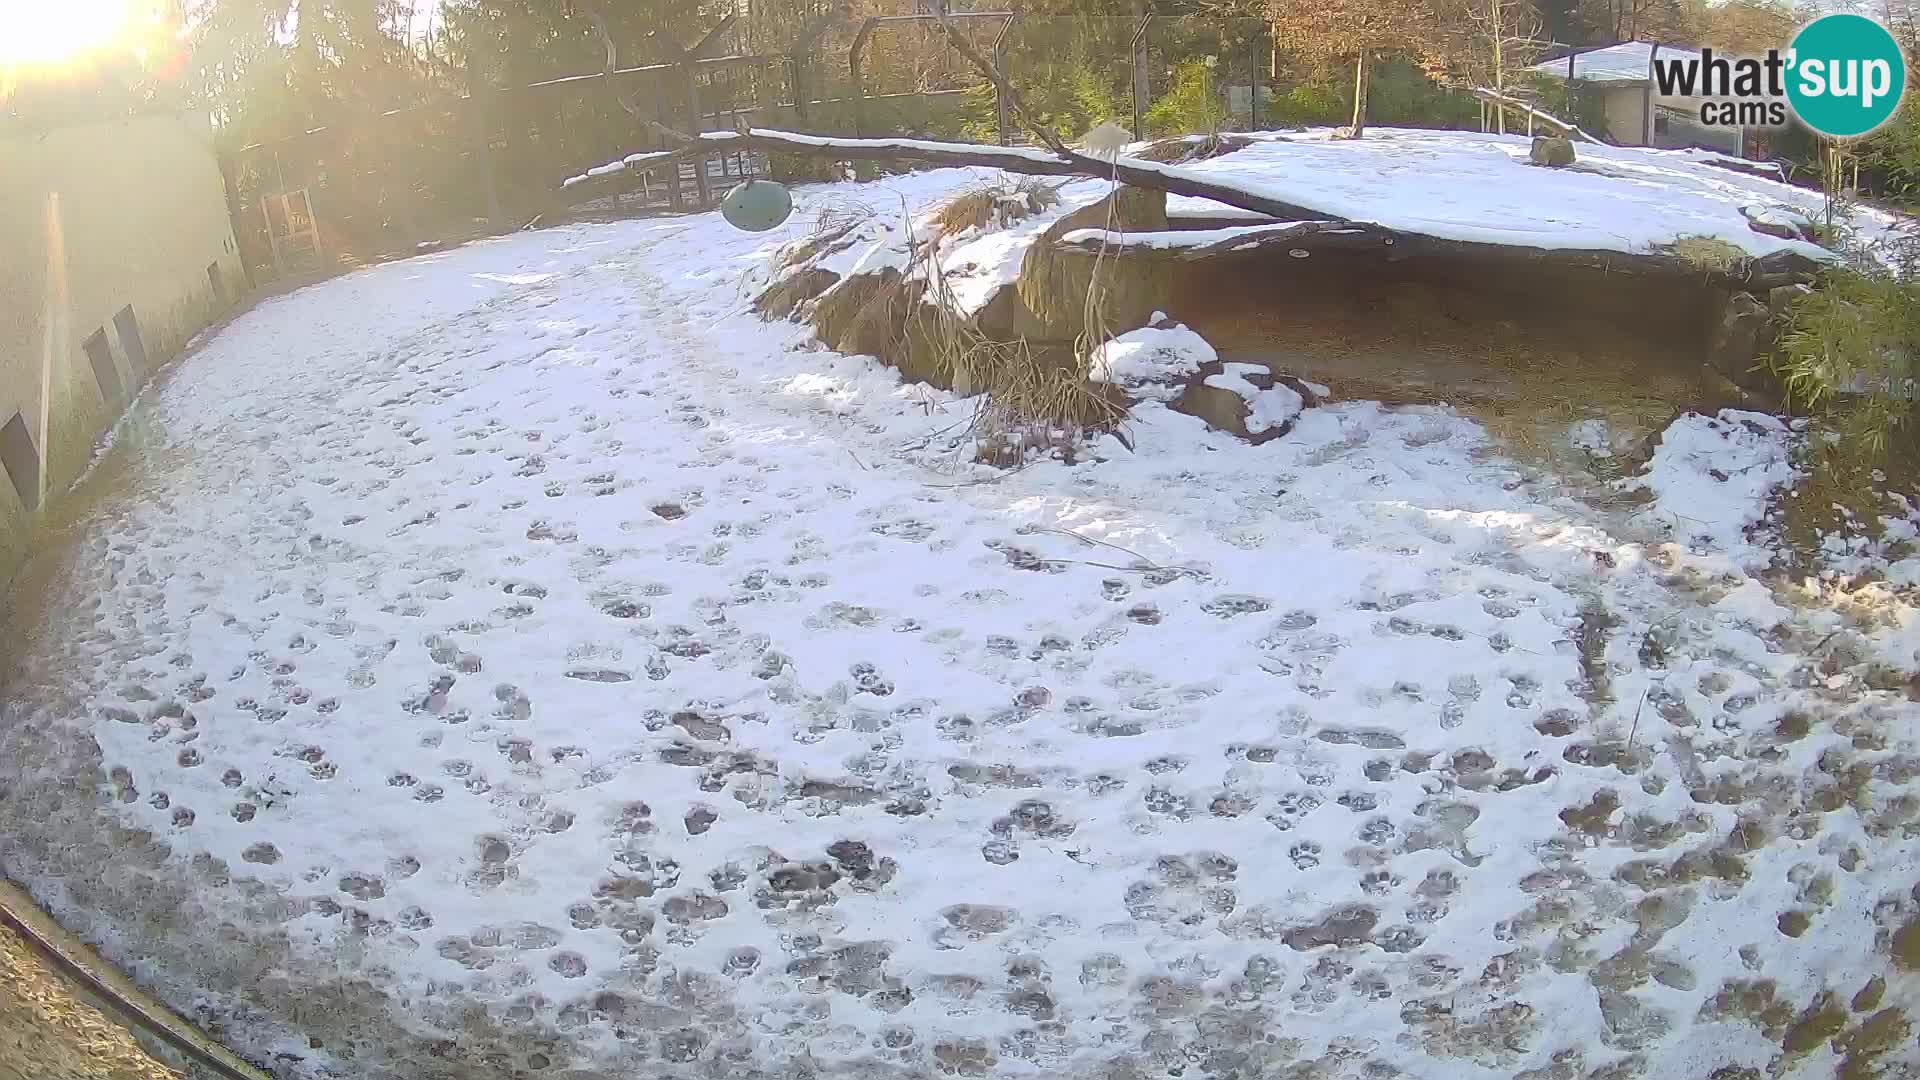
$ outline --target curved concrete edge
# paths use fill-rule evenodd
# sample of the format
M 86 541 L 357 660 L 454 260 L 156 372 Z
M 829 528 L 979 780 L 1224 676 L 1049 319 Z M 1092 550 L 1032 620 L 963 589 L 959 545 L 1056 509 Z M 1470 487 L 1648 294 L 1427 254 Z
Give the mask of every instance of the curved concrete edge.
M 128 977 L 99 958 L 90 947 L 60 927 L 23 889 L 0 879 L 0 928 L 12 931 L 49 962 L 54 969 L 74 983 L 85 999 L 128 1029 L 143 1044 L 157 1043 L 205 1073 L 227 1080 L 272 1080 L 269 1075 L 224 1047 L 135 985 Z

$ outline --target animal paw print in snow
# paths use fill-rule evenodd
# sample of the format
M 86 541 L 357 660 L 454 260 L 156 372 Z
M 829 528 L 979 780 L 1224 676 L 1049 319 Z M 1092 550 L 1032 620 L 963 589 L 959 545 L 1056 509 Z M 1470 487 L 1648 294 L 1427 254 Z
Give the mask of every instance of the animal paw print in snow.
M 1275 809 L 1267 816 L 1267 820 L 1276 828 L 1284 831 L 1292 829 L 1303 818 L 1321 805 L 1319 797 L 1307 792 L 1291 792 L 1281 795 L 1277 800 Z
M 1397 831 L 1394 825 L 1388 818 L 1376 817 L 1366 822 L 1359 831 L 1359 838 L 1362 842 L 1376 846 L 1388 845 L 1396 835 Z
M 853 665 L 849 670 L 858 692 L 871 694 L 877 696 L 887 696 L 893 694 L 894 684 L 880 676 L 875 666 L 865 661 Z

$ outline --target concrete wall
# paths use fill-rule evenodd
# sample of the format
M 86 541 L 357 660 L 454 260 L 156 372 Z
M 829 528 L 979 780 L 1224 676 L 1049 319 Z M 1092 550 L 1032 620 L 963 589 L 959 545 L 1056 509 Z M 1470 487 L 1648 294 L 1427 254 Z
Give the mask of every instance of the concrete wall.
M 1645 111 L 1646 91 L 1644 86 L 1635 85 L 1630 87 L 1606 87 L 1601 91 L 1605 114 L 1607 133 L 1620 145 L 1633 146 L 1646 145 L 1645 133 L 1646 125 Z
M 1735 156 L 1744 156 L 1744 129 L 1739 127 L 1709 127 L 1698 123 L 1699 109 L 1697 104 L 1680 99 L 1671 99 L 1680 104 L 1670 109 L 1662 105 L 1656 105 L 1656 117 L 1664 120 L 1664 130 L 1657 124 L 1652 146 L 1670 149 L 1695 147 L 1718 151 Z
M 228 217 L 224 186 L 206 120 L 189 114 L 157 113 L 34 131 L 26 121 L 0 122 L 0 462 L 22 467 L 20 428 L 7 426 L 18 415 L 39 464 L 39 476 L 23 478 L 29 489 L 23 496 L 0 468 L 0 589 L 11 579 L 31 547 L 35 522 L 85 468 L 94 444 L 156 368 L 236 298 L 245 281 Z M 116 323 L 116 315 L 131 305 L 146 357 Z M 89 356 L 85 343 L 102 330 L 106 347 Z M 218 265 L 225 295 L 216 295 L 208 267 Z
M 1735 127 L 1710 128 L 1697 123 L 1700 105 L 1706 99 L 1655 95 L 1655 115 L 1665 114 L 1667 131 L 1661 132 L 1656 124 L 1651 140 L 1647 140 L 1646 89 L 1644 85 L 1601 88 L 1608 135 L 1621 145 L 1633 146 L 1650 145 L 1659 148 L 1701 147 L 1740 156 L 1743 143 L 1742 129 Z

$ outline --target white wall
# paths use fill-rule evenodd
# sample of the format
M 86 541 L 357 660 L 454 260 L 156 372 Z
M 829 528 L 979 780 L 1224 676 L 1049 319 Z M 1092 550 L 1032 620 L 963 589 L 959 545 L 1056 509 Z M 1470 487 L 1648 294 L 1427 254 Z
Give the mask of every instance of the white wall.
M 206 121 L 185 113 L 149 113 L 127 118 L 34 130 L 23 119 L 0 122 L 0 430 L 17 414 L 23 418 L 42 465 L 38 484 L 47 494 L 34 513 L 0 471 L 0 587 L 10 580 L 28 551 L 36 522 L 88 462 L 92 445 L 151 372 L 228 304 L 245 283 L 231 231 L 221 174 Z M 110 401 L 82 347 L 88 337 L 103 327 L 112 349 L 114 370 L 123 388 L 123 399 Z M 113 318 L 127 304 L 134 308 L 148 360 L 143 369 L 128 356 Z M 220 266 L 227 296 L 216 298 L 207 272 L 210 263 Z

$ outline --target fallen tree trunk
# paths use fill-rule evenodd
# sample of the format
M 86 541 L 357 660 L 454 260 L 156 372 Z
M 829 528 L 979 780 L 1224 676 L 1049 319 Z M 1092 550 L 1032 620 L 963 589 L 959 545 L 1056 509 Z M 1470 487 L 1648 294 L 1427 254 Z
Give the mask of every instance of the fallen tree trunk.
M 1575 141 L 1604 145 L 1604 140 L 1584 131 L 1576 125 L 1562 120 L 1525 102 L 1489 88 L 1479 87 L 1472 91 L 1475 96 L 1484 102 L 1503 108 L 1516 110 L 1536 123 L 1544 125 Z
M 1110 161 L 1071 151 L 1060 153 L 1043 149 L 893 138 L 877 139 L 832 138 L 756 127 L 743 132 L 708 132 L 688 141 L 679 149 L 655 155 L 635 155 L 625 168 L 615 169 L 612 163 L 562 183 L 569 204 L 606 193 L 612 185 L 602 186 L 611 176 L 624 175 L 636 180 L 639 175 L 717 154 L 751 151 L 797 154 L 842 160 L 911 162 L 950 166 L 979 166 L 1026 174 L 1117 178 L 1122 183 L 1215 201 L 1281 219 L 1344 220 L 1338 215 L 1313 207 L 1272 197 L 1258 191 L 1173 166 L 1123 157 Z

